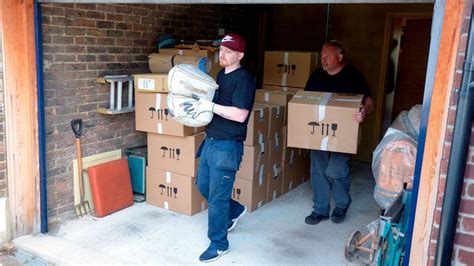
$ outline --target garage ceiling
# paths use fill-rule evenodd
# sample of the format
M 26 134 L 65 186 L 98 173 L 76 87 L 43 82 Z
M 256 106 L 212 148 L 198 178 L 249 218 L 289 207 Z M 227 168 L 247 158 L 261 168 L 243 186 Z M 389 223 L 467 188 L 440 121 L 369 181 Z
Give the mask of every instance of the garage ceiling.
M 434 0 L 279 0 L 281 1 L 275 0 L 111 0 L 107 1 L 103 0 L 40 0 L 37 2 L 50 3 L 140 3 L 145 4 L 149 3 L 160 4 L 180 4 L 184 3 L 191 4 L 326 4 L 330 3 L 337 4 L 366 3 L 378 3 L 382 4 L 397 3 L 434 3 Z

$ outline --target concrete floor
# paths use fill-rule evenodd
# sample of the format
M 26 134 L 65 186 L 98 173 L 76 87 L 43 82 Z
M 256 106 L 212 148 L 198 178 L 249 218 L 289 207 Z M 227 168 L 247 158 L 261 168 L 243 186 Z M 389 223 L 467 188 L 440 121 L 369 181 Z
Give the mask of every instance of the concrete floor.
M 85 217 L 68 221 L 55 228 L 45 235 L 24 236 L 14 240 L 15 247 L 37 256 L 54 264 L 104 263 L 127 264 L 192 264 L 199 263 L 198 257 L 209 245 L 206 235 L 207 225 L 207 211 L 191 216 L 182 215 L 142 203 L 138 203 L 133 206 L 103 218 Z M 304 224 L 304 219 L 310 212 L 312 207 L 310 182 L 307 182 L 279 198 L 244 216 L 229 236 L 230 252 L 215 262 L 219 264 L 274 264 L 349 265 L 344 256 L 345 243 L 351 231 L 360 230 L 364 235 L 367 231 L 366 225 L 378 217 L 379 207 L 373 199 L 373 191 L 374 183 L 369 164 L 351 163 L 352 183 L 351 192 L 353 203 L 344 222 L 336 225 L 329 220 L 314 226 Z

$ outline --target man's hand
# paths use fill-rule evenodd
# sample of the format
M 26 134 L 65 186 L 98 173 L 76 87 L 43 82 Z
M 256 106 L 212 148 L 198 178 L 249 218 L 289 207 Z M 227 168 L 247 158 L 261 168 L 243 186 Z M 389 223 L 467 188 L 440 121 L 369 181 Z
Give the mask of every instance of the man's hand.
M 193 94 L 192 97 L 194 99 L 184 102 L 183 101 L 184 109 L 185 113 L 193 118 L 194 118 L 198 117 L 201 113 L 206 112 L 213 112 L 215 104 L 212 102 L 204 99 L 200 99 L 197 95 Z
M 361 107 L 359 112 L 355 112 L 353 115 L 353 119 L 359 123 L 361 123 L 364 119 L 366 115 L 366 112 L 365 107 Z

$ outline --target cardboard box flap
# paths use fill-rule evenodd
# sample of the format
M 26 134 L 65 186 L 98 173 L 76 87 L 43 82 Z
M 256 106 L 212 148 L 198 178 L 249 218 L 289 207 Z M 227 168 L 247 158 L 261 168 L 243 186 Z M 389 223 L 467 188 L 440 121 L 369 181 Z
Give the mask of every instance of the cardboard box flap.
M 307 104 L 329 106 L 335 106 L 343 108 L 358 108 L 362 102 L 363 96 L 358 94 L 338 93 L 319 92 L 307 91 L 299 91 L 290 101 L 291 103 L 300 104 Z

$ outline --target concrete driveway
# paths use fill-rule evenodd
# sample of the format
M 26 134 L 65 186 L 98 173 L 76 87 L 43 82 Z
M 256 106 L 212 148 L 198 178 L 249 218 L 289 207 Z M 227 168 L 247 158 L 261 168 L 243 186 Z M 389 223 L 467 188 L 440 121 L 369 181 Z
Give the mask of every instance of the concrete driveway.
M 38 256 L 54 264 L 79 264 L 83 263 L 106 264 L 199 264 L 198 256 L 208 247 L 208 240 L 206 236 L 207 224 L 207 210 L 190 217 L 141 203 L 102 218 L 97 218 L 89 216 L 67 221 L 52 229 L 50 233 L 20 237 L 14 240 L 14 244 L 17 248 Z M 379 207 L 373 199 L 373 191 L 374 183 L 369 164 L 352 163 L 352 184 L 351 191 L 353 203 L 344 222 L 336 225 L 329 220 L 314 226 L 304 224 L 304 217 L 310 213 L 312 207 L 310 182 L 307 182 L 279 198 L 244 216 L 229 236 L 230 252 L 213 263 L 218 264 L 273 264 L 349 265 L 344 256 L 344 246 L 350 232 L 359 229 L 364 235 L 367 231 L 366 225 L 378 217 Z

